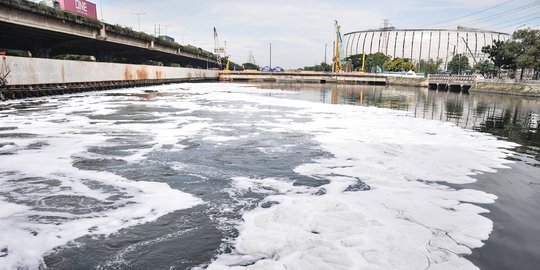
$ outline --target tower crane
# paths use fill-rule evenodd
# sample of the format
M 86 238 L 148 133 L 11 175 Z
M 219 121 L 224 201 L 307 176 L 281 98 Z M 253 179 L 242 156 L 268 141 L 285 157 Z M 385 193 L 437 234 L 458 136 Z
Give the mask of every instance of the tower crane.
M 344 61 L 342 58 L 344 56 L 342 40 L 341 31 L 340 27 L 336 19 L 335 21 L 335 32 L 336 36 L 335 37 L 334 48 L 333 67 L 333 71 L 336 72 L 341 72 L 343 71 Z

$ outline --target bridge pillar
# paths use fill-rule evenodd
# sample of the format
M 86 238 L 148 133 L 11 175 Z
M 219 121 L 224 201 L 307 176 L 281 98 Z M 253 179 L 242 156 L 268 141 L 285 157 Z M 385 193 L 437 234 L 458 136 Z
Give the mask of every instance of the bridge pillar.
M 48 47 L 44 47 L 38 46 L 40 47 L 35 47 L 30 50 L 32 57 L 45 58 L 50 58 L 52 50 L 52 48 Z
M 113 62 L 113 58 L 114 56 L 112 51 L 105 51 L 101 50 L 95 54 L 96 60 L 99 62 Z

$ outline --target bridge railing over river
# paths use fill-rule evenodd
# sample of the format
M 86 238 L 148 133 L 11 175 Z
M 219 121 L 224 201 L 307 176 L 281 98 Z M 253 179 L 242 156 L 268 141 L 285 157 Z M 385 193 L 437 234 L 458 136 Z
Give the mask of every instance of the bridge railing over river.
M 428 80 L 428 84 L 431 89 L 441 89 L 460 92 L 467 92 L 475 83 L 478 79 L 478 76 L 474 75 L 461 75 L 439 74 L 432 74 L 434 75 L 429 75 Z

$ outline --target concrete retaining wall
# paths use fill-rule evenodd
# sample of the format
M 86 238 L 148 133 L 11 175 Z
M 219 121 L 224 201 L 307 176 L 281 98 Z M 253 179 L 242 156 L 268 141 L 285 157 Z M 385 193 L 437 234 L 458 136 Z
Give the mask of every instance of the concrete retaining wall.
M 506 95 L 526 96 L 535 97 L 540 97 L 540 84 L 536 83 L 526 84 L 528 83 L 514 83 L 492 82 L 480 82 L 482 81 L 476 83 L 468 92 L 475 93 L 473 92 Z
M 9 74 L 6 78 L 7 82 L 7 86 L 28 85 L 59 84 L 86 82 L 120 81 L 153 80 L 161 80 L 182 79 L 187 80 L 218 79 L 218 71 L 187 68 L 138 65 L 112 63 L 90 62 L 18 57 L 6 56 L 0 60 L 0 77 L 5 69 L 9 70 Z
M 387 85 L 411 86 L 416 87 L 428 87 L 428 79 L 426 78 L 403 77 L 398 77 L 388 76 L 387 79 Z

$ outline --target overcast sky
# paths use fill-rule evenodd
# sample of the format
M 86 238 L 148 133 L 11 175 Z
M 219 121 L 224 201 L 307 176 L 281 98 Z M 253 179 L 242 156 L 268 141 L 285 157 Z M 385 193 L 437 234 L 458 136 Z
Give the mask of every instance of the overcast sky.
M 366 1 L 338 0 L 278 0 L 264 1 L 242 0 L 168 0 L 152 1 L 130 0 L 90 0 L 98 5 L 98 17 L 109 23 L 129 26 L 138 31 L 138 17 L 140 17 L 140 30 L 153 35 L 155 25 L 161 25 L 161 34 L 166 34 L 174 38 L 180 43 L 187 43 L 212 51 L 214 46 L 213 35 L 213 27 L 217 28 L 221 45 L 226 41 L 228 53 L 234 62 L 241 63 L 247 62 L 250 50 L 259 66 L 269 65 L 269 43 L 272 43 L 272 64 L 288 68 L 296 68 L 320 63 L 324 60 L 325 44 L 328 44 L 327 61 L 330 62 L 332 53 L 331 47 L 334 39 L 334 20 L 338 20 L 342 28 L 342 33 L 361 30 L 380 28 L 384 19 L 389 19 L 391 25 L 397 28 L 454 28 L 458 25 L 512 33 L 518 27 L 527 27 L 540 28 L 540 0 L 410 0 L 406 1 L 388 0 Z

